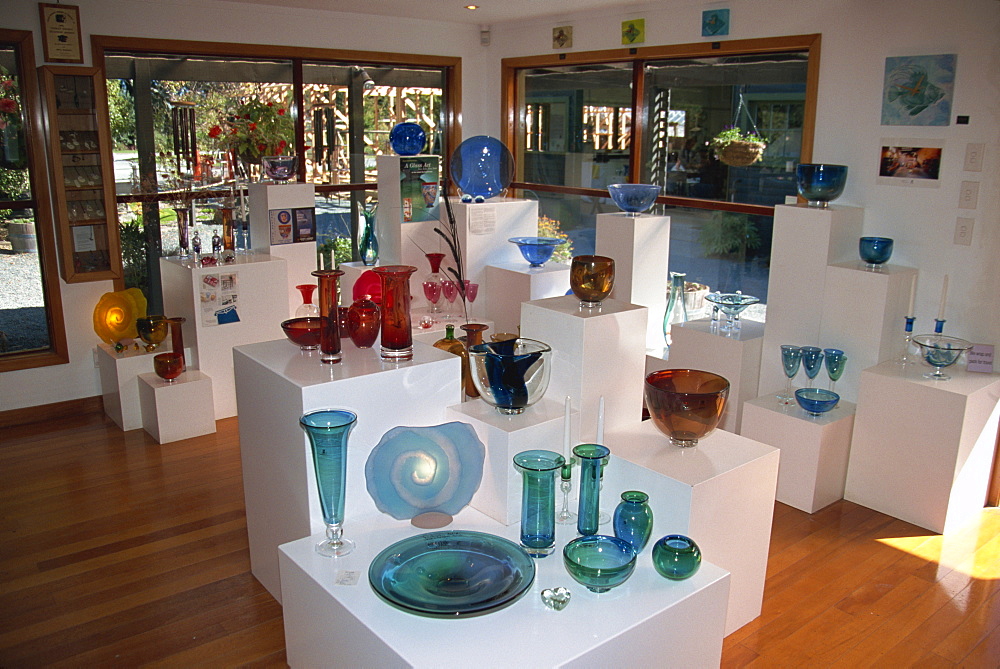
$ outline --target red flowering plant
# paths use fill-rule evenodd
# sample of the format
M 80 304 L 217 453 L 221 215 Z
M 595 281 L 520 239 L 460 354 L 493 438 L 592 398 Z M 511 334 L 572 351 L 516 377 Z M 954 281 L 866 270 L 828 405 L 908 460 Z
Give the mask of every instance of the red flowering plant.
M 234 154 L 241 159 L 256 163 L 263 156 L 282 155 L 290 145 L 294 135 L 294 125 L 288 110 L 283 106 L 276 103 L 251 99 L 241 104 L 216 125 L 209 129 L 208 136 L 216 141 L 221 148 Z
M 9 126 L 18 127 L 22 124 L 21 109 L 19 99 L 18 82 L 5 67 L 0 66 L 0 131 Z

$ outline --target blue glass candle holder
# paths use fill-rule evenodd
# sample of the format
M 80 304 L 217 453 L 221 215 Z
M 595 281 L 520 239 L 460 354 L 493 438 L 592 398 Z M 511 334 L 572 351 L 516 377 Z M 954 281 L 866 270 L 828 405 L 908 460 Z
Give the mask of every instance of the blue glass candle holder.
M 553 551 L 555 540 L 555 507 L 556 475 L 566 461 L 562 456 L 554 452 L 543 450 L 530 450 L 516 454 L 513 459 L 515 469 L 522 474 L 522 497 L 520 535 L 521 546 L 531 557 L 545 557 Z
M 608 190 L 611 198 L 618 208 L 629 216 L 636 217 L 650 208 L 655 202 L 661 191 L 660 185 L 619 183 L 609 185 Z
M 342 537 L 346 486 L 347 446 L 348 438 L 357 421 L 357 415 L 351 411 L 330 409 L 311 412 L 300 417 L 300 425 L 308 437 L 312 451 L 314 470 L 323 518 L 326 525 L 326 539 L 316 545 L 316 552 L 326 557 L 337 557 L 349 554 L 354 549 L 354 543 Z
M 410 122 L 403 122 L 394 126 L 390 132 L 389 139 L 390 145 L 395 152 L 401 156 L 408 156 L 417 155 L 423 150 L 426 143 L 426 134 L 420 125 Z
M 702 557 L 700 549 L 694 541 L 683 535 L 676 534 L 663 537 L 654 544 L 652 551 L 653 564 L 656 571 L 665 578 L 672 580 L 684 580 L 694 575 L 700 567 Z
M 636 551 L 630 543 L 616 537 L 596 535 L 579 537 L 568 543 L 563 550 L 564 564 L 569 574 L 577 581 L 596 593 L 603 593 L 624 583 L 633 573 L 636 563 Z
M 542 237 L 515 237 L 507 240 L 516 245 L 524 259 L 529 262 L 530 267 L 542 267 L 552 256 L 557 246 L 564 241 L 558 238 Z
M 859 254 L 861 259 L 865 264 L 868 269 L 877 270 L 890 259 L 892 253 L 894 241 L 890 238 L 880 237 L 861 237 L 859 240 Z
M 602 468 L 604 461 L 610 454 L 610 450 L 605 446 L 598 444 L 579 444 L 573 450 L 573 455 L 580 461 L 579 501 L 577 519 L 577 529 L 581 535 L 597 535 L 600 519 L 600 489 Z
M 817 164 L 800 164 L 796 170 L 798 193 L 805 199 L 810 207 L 827 208 L 830 202 L 839 197 L 842 193 L 846 184 L 848 168 L 843 165 Z

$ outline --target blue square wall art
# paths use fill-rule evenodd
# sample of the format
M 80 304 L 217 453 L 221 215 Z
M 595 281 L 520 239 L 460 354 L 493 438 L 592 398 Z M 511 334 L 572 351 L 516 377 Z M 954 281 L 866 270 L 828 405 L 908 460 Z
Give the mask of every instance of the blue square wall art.
M 950 120 L 957 56 L 953 54 L 895 57 L 886 58 L 883 92 L 881 125 L 945 126 L 950 124 Z

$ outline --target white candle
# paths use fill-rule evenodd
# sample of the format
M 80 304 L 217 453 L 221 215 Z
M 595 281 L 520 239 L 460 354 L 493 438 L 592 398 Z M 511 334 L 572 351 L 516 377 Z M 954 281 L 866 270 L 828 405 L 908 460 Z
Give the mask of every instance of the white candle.
M 940 302 L 937 320 L 945 320 L 944 318 L 949 279 L 949 275 L 946 274 L 944 277 Z
M 907 312 L 907 317 L 914 318 L 915 298 L 915 292 L 917 277 L 915 273 L 911 281 L 909 300 L 909 304 Z
M 604 419 L 605 405 L 604 398 L 602 395 L 599 400 L 597 423 L 597 427 L 596 444 L 603 444 L 604 438 Z
M 571 448 L 571 400 L 570 396 L 566 396 L 565 400 L 564 417 L 564 457 L 568 463 L 572 455 Z

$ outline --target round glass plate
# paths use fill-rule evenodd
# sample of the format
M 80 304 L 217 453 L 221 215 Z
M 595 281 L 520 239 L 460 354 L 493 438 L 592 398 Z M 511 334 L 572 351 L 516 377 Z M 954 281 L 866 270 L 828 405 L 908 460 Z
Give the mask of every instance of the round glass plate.
M 402 540 L 386 548 L 374 558 L 369 569 L 369 581 L 374 591 L 389 603 L 410 613 L 434 617 L 474 616 L 496 611 L 516 601 L 531 587 L 535 576 L 535 566 L 531 558 L 514 542 L 494 535 L 472 531 L 453 530 L 425 533 Z
M 496 138 L 482 135 L 466 139 L 457 147 L 450 160 L 451 173 L 463 194 L 489 199 L 502 193 L 511 183 L 514 172 L 514 159 L 506 146 Z

